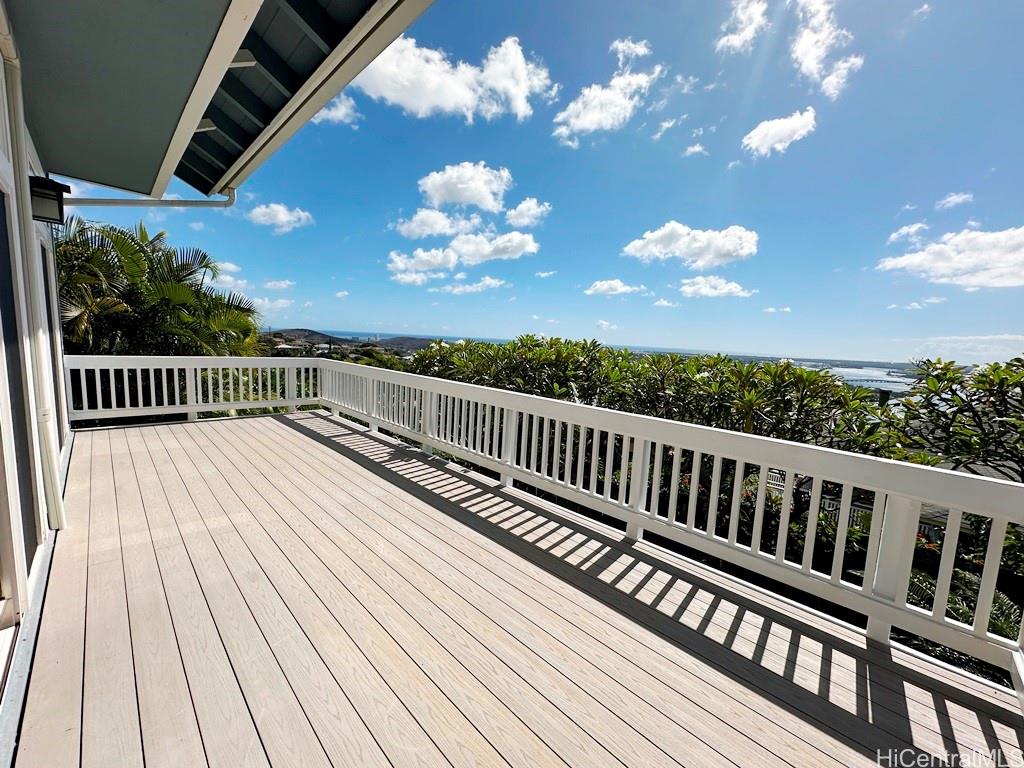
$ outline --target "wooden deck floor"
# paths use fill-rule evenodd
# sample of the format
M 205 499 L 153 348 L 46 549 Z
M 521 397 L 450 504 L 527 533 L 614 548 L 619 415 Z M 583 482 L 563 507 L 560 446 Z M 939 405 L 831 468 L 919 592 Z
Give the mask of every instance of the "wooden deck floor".
M 81 766 L 515 766 L 802 766 L 875 765 L 878 750 L 903 749 L 938 755 L 998 752 L 1020 761 L 1024 725 L 1009 693 L 904 654 L 868 649 L 857 633 L 687 561 L 621 539 L 613 532 L 319 414 L 294 415 L 78 432 L 66 495 L 71 527 L 58 535 L 18 748 L 18 768 Z

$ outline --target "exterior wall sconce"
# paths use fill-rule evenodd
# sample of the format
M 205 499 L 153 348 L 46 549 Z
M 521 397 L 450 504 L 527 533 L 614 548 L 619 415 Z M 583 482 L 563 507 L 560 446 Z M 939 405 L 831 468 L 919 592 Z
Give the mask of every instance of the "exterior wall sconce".
M 64 224 L 64 195 L 71 192 L 70 186 L 48 178 L 36 176 L 29 176 L 29 182 L 32 216 L 33 220 L 56 224 Z

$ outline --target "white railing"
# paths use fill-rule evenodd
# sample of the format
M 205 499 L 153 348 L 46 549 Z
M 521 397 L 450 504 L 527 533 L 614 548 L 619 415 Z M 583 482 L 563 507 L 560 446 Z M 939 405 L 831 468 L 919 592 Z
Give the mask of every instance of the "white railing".
M 545 398 L 330 360 L 223 358 L 133 358 L 67 356 L 66 361 L 73 420 L 151 413 L 183 413 L 316 404 L 499 473 L 506 482 L 514 480 L 626 522 L 628 536 L 639 537 L 646 530 L 868 616 L 868 636 L 885 643 L 892 625 L 1012 671 L 1020 689 L 1022 627 L 1010 637 L 989 632 L 1007 526 L 1024 524 L 1024 485 Z M 969 518 L 989 535 L 972 623 L 961 623 L 946 615 L 958 537 Z M 917 605 L 907 596 L 922 511 L 932 520 L 946 518 L 932 605 Z M 160 394 L 168 388 L 184 399 Z
M 320 361 L 297 358 L 130 356 L 65 356 L 65 378 L 68 398 L 71 402 L 70 419 L 75 420 L 187 413 L 194 416 L 201 412 L 223 412 L 241 409 L 289 407 L 316 401 Z

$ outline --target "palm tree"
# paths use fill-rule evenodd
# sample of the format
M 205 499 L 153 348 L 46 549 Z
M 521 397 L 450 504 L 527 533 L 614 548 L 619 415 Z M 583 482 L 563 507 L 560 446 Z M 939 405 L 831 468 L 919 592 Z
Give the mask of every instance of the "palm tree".
M 219 264 L 200 248 L 178 249 L 169 245 L 164 231 L 151 236 L 141 221 L 133 230 L 71 218 L 61 231 L 55 246 L 65 347 L 70 352 L 110 354 L 165 354 L 250 355 L 260 352 L 259 316 L 252 302 L 242 294 L 222 292 L 213 283 L 219 273 Z

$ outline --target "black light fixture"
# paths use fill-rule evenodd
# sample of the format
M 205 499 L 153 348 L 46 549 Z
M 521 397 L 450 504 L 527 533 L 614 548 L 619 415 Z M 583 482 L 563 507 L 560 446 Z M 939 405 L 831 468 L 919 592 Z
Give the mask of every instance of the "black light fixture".
M 71 192 L 70 186 L 45 177 L 30 176 L 29 181 L 32 214 L 33 220 L 56 224 L 64 224 L 64 195 Z

